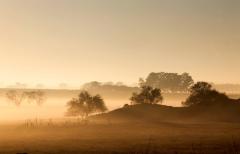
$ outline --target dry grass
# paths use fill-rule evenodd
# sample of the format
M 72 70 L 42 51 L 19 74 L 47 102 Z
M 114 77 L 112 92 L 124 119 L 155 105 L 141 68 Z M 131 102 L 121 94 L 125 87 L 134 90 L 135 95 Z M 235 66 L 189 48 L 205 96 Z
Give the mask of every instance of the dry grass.
M 81 123 L 74 121 L 55 121 L 49 120 L 43 121 L 31 120 L 32 125 L 26 124 L 28 121 L 23 124 L 4 125 L 0 126 L 0 153 L 7 154 L 26 152 L 30 154 L 38 154 L 42 153 L 49 154 L 101 153 L 118 154 L 118 153 L 135 154 L 154 154 L 152 153 L 175 154 L 179 153 L 194 154 L 217 153 L 236 154 L 240 153 L 240 124 L 227 123 L 197 124 L 161 123 L 157 124 L 139 123 L 111 124 L 107 123 Z

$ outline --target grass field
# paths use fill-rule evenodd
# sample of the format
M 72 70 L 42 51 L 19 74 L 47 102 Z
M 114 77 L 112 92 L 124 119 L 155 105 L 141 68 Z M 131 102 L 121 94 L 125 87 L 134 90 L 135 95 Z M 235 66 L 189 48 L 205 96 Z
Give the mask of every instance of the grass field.
M 240 153 L 240 124 L 226 123 L 167 123 L 159 123 L 155 124 L 145 123 L 132 123 L 112 124 L 107 122 L 103 123 L 91 123 L 87 124 L 68 122 L 44 122 L 40 125 L 25 126 L 27 124 L 2 124 L 0 127 L 0 153 L 3 154 L 26 153 L 31 154 L 53 154 L 98 153 L 110 153 L 144 154 L 161 153 L 166 154 L 187 153 L 192 154 L 217 153 L 236 154 Z

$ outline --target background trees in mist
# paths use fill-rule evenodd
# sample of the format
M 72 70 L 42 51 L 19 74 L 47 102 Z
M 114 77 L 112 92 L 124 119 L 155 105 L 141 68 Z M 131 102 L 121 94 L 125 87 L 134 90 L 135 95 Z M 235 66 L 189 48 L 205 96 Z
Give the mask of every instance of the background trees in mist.
M 154 88 L 158 88 L 166 92 L 187 92 L 189 88 L 194 82 L 192 78 L 188 73 L 184 73 L 180 75 L 176 73 L 166 73 L 164 72 L 156 73 L 153 72 L 149 74 L 145 81 L 142 79 L 139 80 L 140 87 L 141 86 L 145 85 L 146 86 L 150 86 Z
M 18 106 L 20 106 L 23 102 L 32 103 L 37 103 L 35 104 L 39 105 L 43 104 L 46 99 L 45 93 L 39 90 L 35 91 L 26 91 L 14 90 L 10 90 L 6 92 L 6 96 L 8 100 Z
M 87 91 L 83 91 L 79 94 L 78 98 L 74 98 L 70 101 L 67 103 L 67 107 L 68 107 L 66 115 L 69 116 L 81 116 L 82 118 L 86 118 L 91 114 L 95 113 L 99 113 L 107 111 L 107 108 L 104 101 L 100 95 L 93 95 L 95 96 L 90 95 Z

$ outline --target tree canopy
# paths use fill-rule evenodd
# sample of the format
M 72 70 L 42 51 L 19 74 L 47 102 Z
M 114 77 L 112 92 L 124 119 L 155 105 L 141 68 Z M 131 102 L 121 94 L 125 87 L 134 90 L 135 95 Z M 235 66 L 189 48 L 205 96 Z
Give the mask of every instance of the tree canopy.
M 180 75 L 176 73 L 166 73 L 164 72 L 156 73 L 153 72 L 149 74 L 145 82 L 141 79 L 140 82 L 141 85 L 152 86 L 150 87 L 162 89 L 163 91 L 170 92 L 174 92 L 179 91 L 184 92 L 188 91 L 189 88 L 194 82 L 192 78 L 188 73 L 184 73 Z
M 142 89 L 141 90 L 140 93 L 133 93 L 131 98 L 130 99 L 132 104 L 145 104 L 143 103 L 153 104 L 162 103 L 163 99 L 161 92 L 161 90 L 157 88 L 153 88 L 149 86 L 144 86 L 140 88 Z
M 210 105 L 218 103 L 218 104 L 223 103 L 229 102 L 231 100 L 228 96 L 223 93 L 221 93 L 212 88 L 212 85 L 206 82 L 197 82 L 197 83 L 193 85 L 190 89 L 190 95 L 186 100 L 186 101 L 182 103 L 184 106 L 188 106 L 205 105 Z
M 100 112 L 104 112 L 108 109 L 107 108 L 104 101 L 101 97 L 100 95 L 93 95 L 95 96 L 90 95 L 87 91 L 83 91 L 79 94 L 78 98 L 74 98 L 70 101 L 67 104 L 68 107 L 67 112 L 67 116 L 82 116 L 80 117 L 84 118 L 88 117 L 91 114 Z

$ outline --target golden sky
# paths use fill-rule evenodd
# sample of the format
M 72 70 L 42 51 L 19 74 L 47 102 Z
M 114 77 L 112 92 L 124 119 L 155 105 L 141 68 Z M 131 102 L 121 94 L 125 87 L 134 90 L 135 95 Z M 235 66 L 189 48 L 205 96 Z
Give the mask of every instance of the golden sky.
M 17 82 L 50 84 L 63 82 L 73 84 L 79 84 L 85 82 L 96 80 L 101 81 L 122 81 L 126 83 L 132 83 L 137 82 L 139 77 L 146 77 L 148 73 L 165 71 L 168 72 L 188 72 L 197 80 L 203 80 L 221 83 L 240 83 L 240 0 L 0 0 L 0 83 L 12 83 Z

